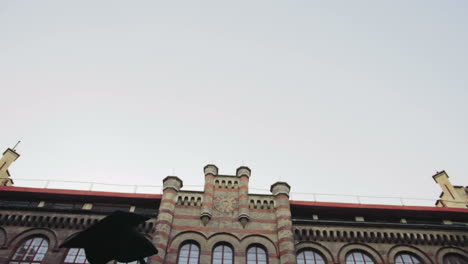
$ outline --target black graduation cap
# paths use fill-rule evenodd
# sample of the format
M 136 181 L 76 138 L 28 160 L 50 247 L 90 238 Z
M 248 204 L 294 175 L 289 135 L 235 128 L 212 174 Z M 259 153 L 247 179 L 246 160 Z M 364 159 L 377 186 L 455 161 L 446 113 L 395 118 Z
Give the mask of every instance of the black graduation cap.
M 138 260 L 142 264 L 146 264 L 144 258 L 159 253 L 153 244 L 145 238 L 142 234 L 137 231 L 136 227 L 150 218 L 140 215 L 121 211 L 116 211 L 104 218 L 84 231 L 78 233 L 59 246 L 62 248 L 84 248 L 86 257 L 90 264 L 105 264 L 111 260 L 116 260 L 120 262 L 130 262 Z

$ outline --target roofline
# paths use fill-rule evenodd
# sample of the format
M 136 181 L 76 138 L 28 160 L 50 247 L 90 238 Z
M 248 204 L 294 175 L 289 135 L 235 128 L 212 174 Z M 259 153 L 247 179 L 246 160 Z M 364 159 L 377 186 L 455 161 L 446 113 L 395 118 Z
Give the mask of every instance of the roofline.
M 151 194 L 129 193 L 110 192 L 98 191 L 84 191 L 80 190 L 60 189 L 33 188 L 29 187 L 2 186 L 0 186 L 0 192 L 3 191 L 30 193 L 51 194 L 69 195 L 82 196 L 89 196 L 112 197 L 126 198 L 149 199 L 161 199 L 163 195 L 159 194 Z
M 468 208 L 449 208 L 445 207 L 415 206 L 405 206 L 391 205 L 369 204 L 343 203 L 327 202 L 296 201 L 289 200 L 291 205 L 307 206 L 316 207 L 326 207 L 345 208 L 368 209 L 398 210 L 412 211 L 441 212 L 453 212 L 468 213 Z

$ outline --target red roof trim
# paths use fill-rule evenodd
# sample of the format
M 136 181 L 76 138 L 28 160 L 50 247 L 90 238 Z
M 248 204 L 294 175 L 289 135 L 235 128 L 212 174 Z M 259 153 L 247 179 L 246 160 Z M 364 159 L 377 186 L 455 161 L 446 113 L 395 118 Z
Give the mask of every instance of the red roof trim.
M 290 204 L 293 205 L 305 206 L 318 207 L 327 207 L 350 208 L 375 209 L 398 210 L 425 211 L 448 212 L 457 212 L 468 213 L 468 209 L 460 208 L 435 207 L 423 206 L 401 206 L 391 205 L 365 204 L 345 203 L 323 202 L 299 201 L 290 200 Z
M 95 191 L 83 191 L 79 190 L 57 189 L 34 188 L 24 187 L 4 186 L 0 186 L 0 191 L 24 192 L 31 193 L 56 194 L 68 195 L 87 196 L 115 197 L 124 198 L 129 198 L 152 199 L 161 199 L 163 195 L 157 194 L 150 194 L 128 193 L 109 192 Z

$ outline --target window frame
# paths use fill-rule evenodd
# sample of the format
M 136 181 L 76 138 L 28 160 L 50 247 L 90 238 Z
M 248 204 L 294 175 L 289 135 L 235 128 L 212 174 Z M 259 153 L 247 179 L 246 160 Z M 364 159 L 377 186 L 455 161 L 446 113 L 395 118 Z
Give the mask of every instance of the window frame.
M 235 262 L 235 256 L 234 249 L 231 244 L 224 242 L 223 242 L 215 244 L 212 250 L 211 259 L 211 263 L 213 264 L 214 262 L 214 251 L 219 247 L 223 247 L 222 253 L 221 264 L 234 264 Z M 227 263 L 224 263 L 229 260 L 226 260 L 224 258 L 224 247 L 230 248 L 232 256 L 231 262 Z
M 344 264 L 348 264 L 348 257 L 351 255 L 353 259 L 353 264 L 377 264 L 377 263 L 372 256 L 372 255 L 365 251 L 360 249 L 355 249 L 357 250 L 352 250 L 350 251 L 346 254 Z M 363 263 L 360 263 L 356 262 L 356 260 L 354 254 L 357 253 L 358 253 L 362 255 Z M 367 262 L 365 258 L 363 257 L 367 256 L 371 261 L 372 262 Z
M 32 264 L 40 264 L 44 263 L 44 260 L 48 251 L 49 251 L 49 240 L 47 237 L 38 235 L 32 235 L 20 241 L 14 249 L 13 253 L 10 257 L 8 261 L 8 264 L 17 263 L 21 264 L 25 263 Z M 33 259 L 29 261 L 30 260 L 23 260 L 26 254 L 24 254 L 19 258 L 23 258 L 18 260 L 13 259 L 22 246 L 31 240 L 31 242 L 27 247 L 25 253 L 27 253 L 31 247 L 32 244 L 35 238 L 36 240 L 37 238 L 41 239 L 41 240 L 38 246 L 38 249 L 40 249 L 44 242 L 47 244 L 46 251 L 42 254 L 44 254 L 41 260 L 37 261 L 34 260 L 39 251 L 39 250 L 33 255 Z
M 397 264 L 397 263 L 404 264 L 424 264 L 420 257 L 413 253 L 405 251 L 403 251 L 397 253 L 394 258 L 394 263 Z M 404 255 L 408 255 L 410 258 L 411 262 L 405 262 L 405 261 L 402 256 Z M 397 258 L 400 257 L 402 261 L 403 262 L 397 262 Z M 419 262 L 415 262 L 413 259 L 413 258 L 417 260 Z
M 256 252 L 255 257 L 256 255 L 255 264 L 262 264 L 258 262 L 258 249 L 259 249 L 263 250 L 265 254 L 266 264 L 269 264 L 269 260 L 268 251 L 263 245 L 259 244 L 252 244 L 248 246 L 246 252 L 246 264 L 249 264 L 249 258 L 248 260 L 249 255 L 248 253 L 251 248 L 256 248 Z
M 442 264 L 445 264 L 450 263 L 445 259 L 451 257 L 456 257 L 456 258 L 466 262 L 468 262 L 468 257 L 459 253 L 455 252 L 451 252 L 444 254 L 442 257 Z
M 198 248 L 198 251 L 197 264 L 200 264 L 200 262 L 201 248 L 199 244 L 199 243 L 193 240 L 187 240 L 189 241 L 184 241 L 180 246 L 177 253 L 177 259 L 176 263 L 179 264 L 180 259 L 183 246 L 190 245 L 189 249 L 189 253 L 187 259 L 187 263 L 183 263 L 181 264 L 186 264 L 190 263 L 190 254 L 192 251 L 191 247 L 194 245 Z
M 64 264 L 82 264 L 84 263 L 80 263 L 76 262 L 76 260 L 80 254 L 80 252 L 83 252 L 84 257 L 85 255 L 85 260 L 84 264 L 89 264 L 88 260 L 86 259 L 86 255 L 84 249 L 85 248 L 69 248 L 67 251 L 63 260 L 61 263 Z M 74 258 L 73 262 L 66 262 L 66 260 L 69 254 L 72 249 L 78 249 L 78 251 Z
M 296 255 L 297 264 L 307 264 L 307 260 L 304 253 L 310 251 L 308 252 L 312 252 L 314 258 L 312 261 L 314 262 L 311 264 L 317 264 L 316 257 L 317 254 L 322 260 L 324 264 L 327 264 L 327 260 L 323 255 L 322 253 L 315 249 L 311 248 L 304 248 L 300 250 L 299 250 L 297 254 Z M 304 254 L 304 259 L 303 263 L 300 263 L 298 259 L 298 257 L 300 254 Z

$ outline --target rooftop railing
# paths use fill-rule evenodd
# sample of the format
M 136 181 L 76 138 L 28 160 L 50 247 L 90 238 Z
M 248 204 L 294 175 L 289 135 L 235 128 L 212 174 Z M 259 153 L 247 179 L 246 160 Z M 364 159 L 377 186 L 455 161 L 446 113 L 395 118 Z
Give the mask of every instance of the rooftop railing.
M 51 189 L 63 189 L 114 192 L 131 193 L 158 194 L 162 193 L 162 185 L 133 185 L 98 182 L 73 181 L 57 180 L 19 179 L 15 177 L 14 181 L 16 187 L 27 187 Z M 405 206 L 433 206 L 438 199 L 428 198 L 406 197 L 372 196 L 366 195 L 343 194 L 291 192 L 290 194 L 291 200 L 315 201 L 320 202 L 334 202 L 345 203 L 368 204 L 398 205 Z M 250 193 L 261 194 L 270 194 L 269 189 L 254 188 L 250 187 Z M 193 190 L 203 190 L 203 185 L 184 185 L 184 187 Z

